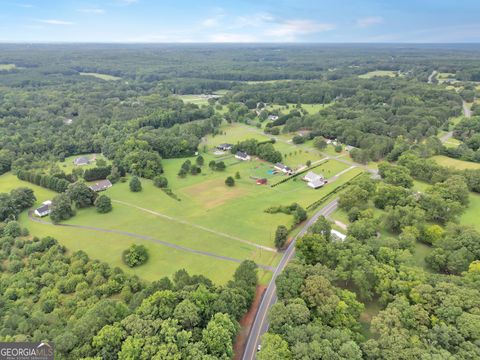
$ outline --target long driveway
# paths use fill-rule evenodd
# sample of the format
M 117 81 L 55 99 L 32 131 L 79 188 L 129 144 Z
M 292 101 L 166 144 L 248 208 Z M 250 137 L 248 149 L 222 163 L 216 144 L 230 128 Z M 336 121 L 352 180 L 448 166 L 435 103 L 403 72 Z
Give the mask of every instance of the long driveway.
M 100 228 L 83 225 L 67 224 L 54 224 L 48 221 L 38 218 L 34 216 L 32 211 L 29 211 L 28 215 L 29 219 L 38 223 L 55 226 L 75 228 L 90 230 L 99 232 L 112 233 L 140 239 L 164 245 L 177 250 L 183 251 L 200 255 L 208 256 L 214 258 L 237 263 L 241 263 L 243 260 L 220 255 L 204 251 L 193 249 L 175 244 L 162 240 L 147 236 L 120 230 Z M 259 267 L 265 270 L 270 271 L 274 271 L 273 267 L 258 264 Z
M 259 345 L 261 336 L 268 330 L 268 323 L 267 314 L 272 305 L 277 301 L 276 290 L 276 286 L 275 282 L 277 278 L 294 255 L 295 251 L 295 246 L 296 240 L 306 234 L 308 230 L 317 220 L 322 215 L 326 217 L 336 210 L 339 200 L 335 199 L 317 212 L 310 218 L 300 231 L 290 243 L 281 260 L 274 272 L 271 280 L 263 296 L 249 334 L 246 344 L 242 360 L 251 360 L 255 359 L 258 345 Z

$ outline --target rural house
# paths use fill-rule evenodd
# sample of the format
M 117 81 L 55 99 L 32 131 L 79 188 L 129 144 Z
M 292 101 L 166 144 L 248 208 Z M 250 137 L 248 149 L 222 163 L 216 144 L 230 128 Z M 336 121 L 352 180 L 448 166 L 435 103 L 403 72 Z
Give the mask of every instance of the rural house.
M 96 192 L 104 191 L 105 190 L 111 187 L 112 187 L 112 183 L 108 180 L 101 180 L 93 185 L 89 186 L 90 189 Z
M 51 200 L 46 200 L 48 201 L 44 201 L 41 206 L 34 211 L 35 215 L 39 217 L 43 217 L 49 214 L 51 210 L 51 206 L 52 202 Z
M 74 165 L 78 166 L 87 165 L 89 164 L 90 160 L 86 157 L 79 157 L 74 160 Z
M 218 144 L 217 149 L 223 151 L 227 151 L 232 149 L 233 145 L 228 143 L 224 143 L 219 145 Z
M 248 154 L 244 152 L 239 151 L 235 154 L 235 158 L 236 158 L 243 161 L 247 161 L 251 159 L 251 158 Z
M 324 184 L 325 186 L 326 181 L 322 175 L 319 175 L 311 171 L 309 171 L 303 178 L 304 181 L 306 181 L 308 186 L 314 189 L 321 188 Z
M 291 168 L 281 163 L 276 163 L 274 166 L 274 168 L 278 170 L 283 172 L 285 174 L 289 175 L 293 175 L 294 172 L 293 171 Z

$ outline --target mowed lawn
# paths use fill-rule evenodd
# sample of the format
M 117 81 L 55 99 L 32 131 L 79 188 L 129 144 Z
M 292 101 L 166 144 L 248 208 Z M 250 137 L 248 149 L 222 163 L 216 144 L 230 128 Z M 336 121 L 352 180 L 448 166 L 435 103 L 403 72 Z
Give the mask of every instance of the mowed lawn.
M 377 71 L 372 71 L 365 74 L 359 75 L 359 78 L 368 79 L 375 77 L 394 77 L 398 74 L 394 71 L 376 70 Z
M 462 215 L 460 219 L 461 224 L 468 225 L 475 227 L 480 232 L 480 225 L 479 221 L 480 211 L 480 194 L 471 193 L 469 198 L 470 202 L 466 211 Z
M 461 170 L 466 169 L 480 169 L 480 163 L 477 163 L 455 159 L 445 156 L 441 155 L 438 155 L 431 158 L 440 165 L 448 167 L 450 167 Z
M 63 172 L 67 173 L 71 173 L 74 168 L 89 169 L 97 166 L 96 164 L 96 160 L 101 159 L 105 160 L 109 165 L 110 161 L 107 159 L 101 154 L 96 154 L 92 153 L 90 154 L 78 155 L 72 156 L 65 158 L 65 160 L 61 162 L 57 162 L 57 164 Z M 74 164 L 74 160 L 80 157 L 85 157 L 89 159 L 90 163 L 86 165 L 84 165 L 78 166 Z

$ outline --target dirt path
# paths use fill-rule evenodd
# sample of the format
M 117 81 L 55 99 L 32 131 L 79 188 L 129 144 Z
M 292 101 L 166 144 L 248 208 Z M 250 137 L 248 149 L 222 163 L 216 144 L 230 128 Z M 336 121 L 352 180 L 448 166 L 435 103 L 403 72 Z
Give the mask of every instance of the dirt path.
M 108 229 L 101 228 L 82 225 L 64 224 L 58 224 L 56 225 L 50 222 L 41 219 L 34 216 L 32 210 L 28 214 L 29 219 L 38 223 L 54 226 L 58 226 L 90 230 L 99 232 L 112 233 L 140 239 L 164 245 L 177 250 L 184 251 L 191 253 L 197 254 L 232 262 L 239 263 L 243 262 L 245 260 L 237 259 L 208 252 L 189 248 L 171 243 L 161 240 L 153 238 L 148 236 L 136 234 L 129 232 L 120 230 Z M 275 269 L 269 266 L 257 264 L 261 268 L 268 271 L 272 271 Z
M 126 202 L 118 200 L 112 200 L 112 202 L 118 203 L 127 206 L 132 207 L 137 209 L 168 220 L 180 223 L 184 225 L 190 226 L 208 232 L 212 233 L 219 236 L 228 238 L 264 250 L 272 252 L 276 252 L 276 249 L 254 243 L 247 240 L 242 239 L 238 237 L 221 232 L 207 228 L 203 226 L 199 225 L 177 218 L 166 215 L 152 210 L 137 206 L 133 204 Z
M 438 73 L 435 69 L 429 76 L 428 78 L 428 82 L 429 84 L 433 83 L 433 79 L 437 74 Z
M 464 115 L 465 117 L 470 118 L 472 116 L 472 112 L 470 108 L 469 109 L 468 105 L 466 101 L 463 101 L 462 106 L 463 104 L 463 109 Z

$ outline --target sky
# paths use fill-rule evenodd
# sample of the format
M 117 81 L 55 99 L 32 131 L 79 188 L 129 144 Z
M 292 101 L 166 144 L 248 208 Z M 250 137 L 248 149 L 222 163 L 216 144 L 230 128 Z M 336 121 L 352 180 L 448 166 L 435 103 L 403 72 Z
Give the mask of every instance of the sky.
M 286 0 L 59 0 L 0 0 L 0 42 L 95 42 L 140 43 L 240 42 L 255 43 L 297 42 L 338 43 L 367 42 L 382 43 L 439 43 L 480 42 L 480 0 Z

